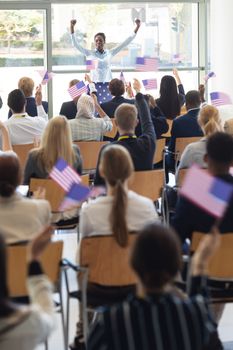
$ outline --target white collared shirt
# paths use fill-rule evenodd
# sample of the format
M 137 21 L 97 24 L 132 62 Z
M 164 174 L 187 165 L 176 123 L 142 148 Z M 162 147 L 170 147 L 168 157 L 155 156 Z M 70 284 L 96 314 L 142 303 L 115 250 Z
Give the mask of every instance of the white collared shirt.
M 47 124 L 48 117 L 44 110 L 43 106 L 37 106 L 38 117 L 33 117 L 29 116 L 26 112 L 24 113 L 16 113 L 11 116 L 5 123 L 9 131 L 10 138 L 12 145 L 21 144 L 27 144 L 32 143 L 36 140 L 40 140 L 43 132 Z

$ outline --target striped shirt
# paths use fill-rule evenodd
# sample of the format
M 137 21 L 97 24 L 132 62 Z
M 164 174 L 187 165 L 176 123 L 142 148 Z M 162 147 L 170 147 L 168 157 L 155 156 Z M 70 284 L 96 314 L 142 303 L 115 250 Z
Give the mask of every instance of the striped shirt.
M 106 116 L 102 118 L 94 118 L 96 117 L 90 118 L 77 118 L 70 120 L 69 119 L 69 123 L 71 128 L 72 137 L 72 141 L 102 141 L 105 133 L 112 130 L 112 123 L 111 119 L 107 116 Z
M 194 285 L 192 289 L 192 294 L 189 298 L 183 299 L 171 293 L 167 293 L 158 295 L 149 295 L 143 299 L 134 296 L 122 303 L 100 311 L 98 320 L 94 324 L 89 337 L 87 349 L 90 350 L 189 350 L 200 350 L 208 342 L 210 334 L 216 330 L 215 325 L 208 311 L 205 295 L 205 290 L 201 286 L 201 282 L 204 278 L 196 277 L 192 279 Z

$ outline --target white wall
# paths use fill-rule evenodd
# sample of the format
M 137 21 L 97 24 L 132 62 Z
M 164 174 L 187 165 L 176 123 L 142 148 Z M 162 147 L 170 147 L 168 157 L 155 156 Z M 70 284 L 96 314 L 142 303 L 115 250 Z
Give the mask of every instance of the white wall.
M 225 92 L 230 95 L 233 102 L 233 0 L 210 0 L 210 31 L 211 43 L 210 58 L 211 68 L 216 74 L 216 78 L 211 79 L 211 91 L 220 91 Z

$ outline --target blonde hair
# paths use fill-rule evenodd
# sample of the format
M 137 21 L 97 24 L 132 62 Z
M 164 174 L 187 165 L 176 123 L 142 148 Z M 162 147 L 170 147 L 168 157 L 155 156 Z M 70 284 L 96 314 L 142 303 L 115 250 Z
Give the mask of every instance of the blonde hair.
M 128 231 L 126 219 L 127 201 L 127 194 L 125 190 L 124 185 L 125 181 L 130 177 L 134 169 L 133 163 L 130 155 L 128 151 L 123 146 L 117 145 L 111 145 L 106 147 L 103 151 L 101 155 L 100 164 L 100 170 L 104 178 L 109 185 L 114 188 L 113 195 L 113 201 L 109 219 L 110 219 L 110 223 L 113 234 L 118 244 L 123 247 L 127 246 L 128 242 Z
M 198 118 L 198 122 L 205 136 L 209 136 L 218 131 L 222 131 L 221 121 L 218 109 L 216 107 L 209 105 L 205 105 L 200 111 Z
M 69 165 L 73 166 L 75 159 L 75 155 L 72 144 L 71 130 L 68 121 L 65 116 L 58 116 L 49 120 L 49 121 L 44 131 L 39 149 L 38 149 L 33 152 L 37 152 L 38 162 L 39 167 L 46 170 L 49 173 L 59 158 L 63 158 Z
M 137 116 L 137 108 L 133 105 L 126 103 L 124 103 L 117 107 L 117 108 L 115 112 L 115 116 L 118 126 L 124 131 L 130 131 L 135 128 L 136 124 Z
M 22 90 L 25 96 L 25 97 L 29 97 L 32 96 L 34 87 L 34 82 L 31 78 L 27 77 L 22 77 L 18 82 L 18 88 Z

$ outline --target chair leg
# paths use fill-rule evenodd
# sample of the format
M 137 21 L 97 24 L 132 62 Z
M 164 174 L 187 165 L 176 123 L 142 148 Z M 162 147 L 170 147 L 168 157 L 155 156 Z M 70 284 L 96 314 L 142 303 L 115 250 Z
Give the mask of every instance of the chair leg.
M 61 276 L 60 279 L 59 291 L 60 303 L 60 307 L 61 313 L 62 325 L 64 341 L 64 349 L 67 350 L 68 346 L 67 330 L 66 328 L 64 312 L 63 301 L 63 299 L 61 287 Z
M 65 321 L 66 329 L 66 336 L 67 346 L 68 348 L 69 336 L 69 320 L 70 314 L 69 316 L 70 310 L 70 305 L 69 286 L 67 272 L 65 269 L 64 273 L 65 279 L 66 291 L 67 295 L 66 298 L 67 296 L 66 305 L 66 323 Z
M 45 343 L 44 341 L 45 349 L 46 350 L 48 350 L 48 339 L 46 339 Z

